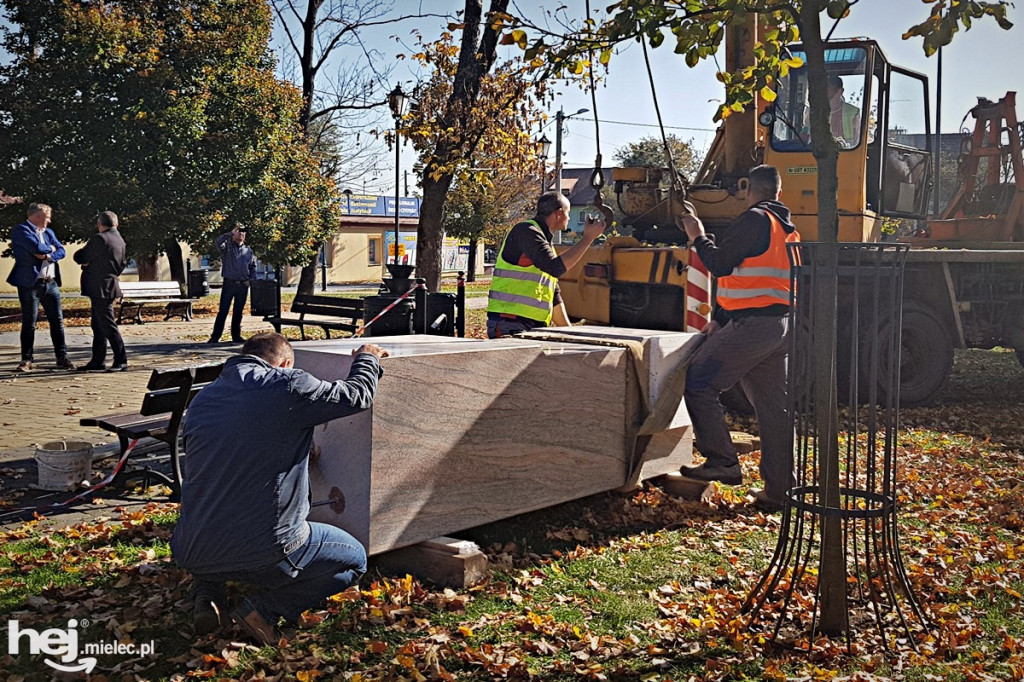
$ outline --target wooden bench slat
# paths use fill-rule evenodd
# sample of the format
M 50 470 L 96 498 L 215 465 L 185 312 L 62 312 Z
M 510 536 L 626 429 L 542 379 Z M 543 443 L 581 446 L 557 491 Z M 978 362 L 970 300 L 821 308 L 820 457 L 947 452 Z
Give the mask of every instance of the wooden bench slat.
M 299 307 L 292 305 L 292 313 L 300 312 L 309 315 L 333 315 L 339 317 L 362 317 L 362 308 L 355 309 L 350 307 L 342 306 L 320 305 L 306 304 Z
M 329 334 L 329 330 L 355 332 L 361 324 L 365 306 L 361 299 L 309 294 L 297 294 L 290 308 L 291 318 L 281 315 L 264 317 L 265 321 L 270 322 L 278 331 L 282 325 L 298 326 L 304 339 L 304 327 L 309 326 L 319 327 Z
M 195 371 L 195 383 L 209 383 L 218 377 L 223 369 L 224 363 L 200 365 L 190 368 L 166 369 L 154 369 L 147 385 L 148 391 L 180 386 L 190 376 L 190 372 Z

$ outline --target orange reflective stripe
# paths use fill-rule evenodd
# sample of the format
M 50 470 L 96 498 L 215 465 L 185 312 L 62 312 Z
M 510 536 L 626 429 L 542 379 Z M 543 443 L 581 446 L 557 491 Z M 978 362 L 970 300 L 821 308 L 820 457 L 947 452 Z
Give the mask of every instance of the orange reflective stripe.
M 798 232 L 786 233 L 780 220 L 770 211 L 763 211 L 770 221 L 771 231 L 769 247 L 763 254 L 746 259 L 727 276 L 718 279 L 717 301 L 725 310 L 734 310 L 766 307 L 773 305 L 789 305 L 791 289 L 790 280 L 790 264 L 786 244 L 801 241 Z

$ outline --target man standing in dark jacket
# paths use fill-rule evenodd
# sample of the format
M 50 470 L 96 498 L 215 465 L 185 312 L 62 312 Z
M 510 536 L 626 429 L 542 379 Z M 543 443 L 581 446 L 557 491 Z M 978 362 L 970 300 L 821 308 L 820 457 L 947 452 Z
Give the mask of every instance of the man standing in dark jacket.
M 45 312 L 58 368 L 70 370 L 76 369 L 67 356 L 60 289 L 61 281 L 59 261 L 65 257 L 65 250 L 50 227 L 52 208 L 39 202 L 28 205 L 27 220 L 11 229 L 10 237 L 15 263 L 6 281 L 17 288 L 22 316 L 20 339 L 21 349 L 21 362 L 17 367 L 18 372 L 29 372 L 33 370 L 35 333 L 38 309 L 41 303 Z
M 215 245 L 221 255 L 222 263 L 221 273 L 223 280 L 218 311 L 209 343 L 219 343 L 225 324 L 229 309 L 233 306 L 231 324 L 231 340 L 239 344 L 245 340 L 241 337 L 241 323 L 251 281 L 255 276 L 255 257 L 251 248 L 245 245 L 246 231 L 245 226 L 237 226 L 230 232 L 222 234 L 215 239 Z
M 97 234 L 92 237 L 83 248 L 74 254 L 73 259 L 82 266 L 81 293 L 91 299 L 91 326 L 93 333 L 92 356 L 89 362 L 80 369 L 84 371 L 101 371 L 105 369 L 106 350 L 108 342 L 113 352 L 113 364 L 110 371 L 126 371 L 128 366 L 125 346 L 117 326 L 114 315 L 114 303 L 121 295 L 118 278 L 127 264 L 125 243 L 118 230 L 118 216 L 111 211 L 104 211 L 97 216 Z
M 782 182 L 776 167 L 761 165 L 750 170 L 747 209 L 726 230 L 719 246 L 706 234 L 700 220 L 690 214 L 677 218 L 709 272 L 718 279 L 716 316 L 702 331 L 707 337 L 696 352 L 687 372 L 685 401 L 694 426 L 697 448 L 707 461 L 698 467 L 684 467 L 680 472 L 695 479 L 737 485 L 743 482 L 740 467 L 719 400 L 721 393 L 740 383 L 755 408 L 761 441 L 760 472 L 765 488 L 751 492 L 757 504 L 772 511 L 782 507 L 786 493 L 795 483 L 792 459 L 792 429 L 786 413 L 786 382 L 788 317 L 790 298 L 790 268 L 786 244 L 799 241 L 799 235 L 791 221 L 789 209 L 778 200 Z
M 314 426 L 370 408 L 382 373 L 379 362 L 388 352 L 371 344 L 357 348 L 347 379 L 328 383 L 293 367 L 295 353 L 282 335 L 264 331 L 248 339 L 240 355 L 230 358 L 220 376 L 193 399 L 185 419 L 184 433 L 186 454 L 181 495 L 181 513 L 170 545 L 175 561 L 193 575 L 196 631 L 203 634 L 221 625 L 225 581 L 242 582 L 255 588 L 230 616 L 251 638 L 267 646 L 278 642 L 274 626 L 281 617 L 292 622 L 304 611 L 354 584 L 366 570 L 366 551 L 353 536 L 334 526 L 306 521 L 310 509 L 308 461 Z

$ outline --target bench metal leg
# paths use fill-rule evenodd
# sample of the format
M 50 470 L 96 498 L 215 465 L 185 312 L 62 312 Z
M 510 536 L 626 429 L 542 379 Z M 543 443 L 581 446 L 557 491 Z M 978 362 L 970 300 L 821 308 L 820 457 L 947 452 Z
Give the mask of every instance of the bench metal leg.
M 181 461 L 180 439 L 176 433 L 175 436 L 169 444 L 171 457 L 171 465 L 173 480 L 169 483 L 172 490 L 171 501 L 179 501 L 181 493 L 181 482 L 183 478 Z

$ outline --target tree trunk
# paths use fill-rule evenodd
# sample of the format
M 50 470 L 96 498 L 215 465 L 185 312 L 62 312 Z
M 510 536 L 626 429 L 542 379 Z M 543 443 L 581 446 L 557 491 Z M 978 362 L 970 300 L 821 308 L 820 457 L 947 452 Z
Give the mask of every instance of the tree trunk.
M 820 282 L 821 288 L 816 294 L 817 303 L 813 312 L 815 329 L 814 366 L 818 418 L 818 447 L 817 451 L 819 483 L 823 501 L 828 508 L 841 509 L 836 375 L 837 307 L 837 251 L 823 252 L 825 277 Z M 830 243 L 838 242 L 837 179 L 838 148 L 830 127 L 830 105 L 827 95 L 827 74 L 824 57 L 824 44 L 821 38 L 820 13 L 826 8 L 823 0 L 806 0 L 800 10 L 800 32 L 807 59 L 812 145 L 818 168 L 818 229 L 820 241 Z M 848 627 L 847 616 L 846 562 L 843 544 L 842 519 L 826 515 L 822 520 L 821 559 L 819 582 L 821 598 L 821 632 L 830 635 L 842 634 Z
M 309 265 L 304 266 L 301 270 L 298 284 L 296 294 L 313 294 L 316 284 L 317 271 L 319 267 L 319 252 L 313 259 Z
M 171 278 L 181 284 L 187 286 L 188 282 L 187 278 L 188 274 L 186 270 L 183 255 L 180 244 L 176 239 L 167 239 L 164 243 L 165 250 L 168 258 Z
M 466 280 L 468 282 L 475 282 L 477 254 L 479 240 L 475 237 L 470 239 L 468 257 Z
M 417 230 L 416 276 L 425 279 L 428 291 L 435 292 L 439 291 L 441 276 L 441 262 L 443 239 L 443 225 L 442 218 L 445 199 L 453 178 L 449 173 L 434 181 L 425 171 L 423 185 L 423 199 L 420 209 L 420 219 Z
M 479 137 L 474 140 L 467 129 L 469 114 L 479 95 L 482 78 L 491 68 L 495 60 L 499 32 L 488 22 L 481 37 L 480 28 L 483 18 L 483 0 L 465 0 L 465 9 L 462 21 L 463 34 L 460 46 L 459 63 L 453 81 L 453 89 L 437 124 L 440 130 L 453 130 L 458 132 L 442 137 L 426 163 L 423 173 L 423 198 L 417 235 L 417 276 L 425 279 L 428 290 L 435 292 L 439 289 L 443 235 L 442 213 L 447 194 L 454 177 L 449 170 L 435 179 L 435 169 L 439 166 L 453 166 L 470 158 Z M 491 0 L 488 12 L 507 12 L 509 0 Z
M 155 281 L 157 277 L 157 256 L 153 254 L 140 256 L 136 259 L 137 265 L 137 270 L 139 281 Z

